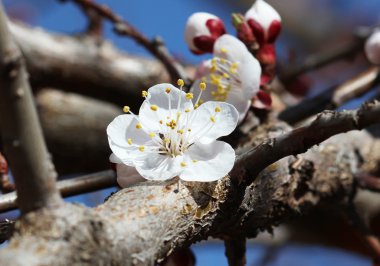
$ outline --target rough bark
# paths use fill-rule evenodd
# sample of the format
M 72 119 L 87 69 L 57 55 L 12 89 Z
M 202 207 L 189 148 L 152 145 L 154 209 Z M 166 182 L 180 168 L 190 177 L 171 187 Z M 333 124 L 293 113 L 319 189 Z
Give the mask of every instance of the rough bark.
M 219 182 L 209 183 L 145 182 L 122 190 L 111 197 L 108 201 L 94 209 L 68 204 L 58 208 L 48 208 L 26 215 L 16 224 L 16 232 L 8 247 L 0 252 L 0 259 L 8 265 L 66 265 L 70 264 L 97 265 L 153 265 L 154 261 L 159 261 L 175 249 L 212 236 L 227 239 L 239 235 L 253 237 L 263 230 L 268 230 L 287 219 L 298 215 L 321 203 L 342 204 L 355 189 L 354 174 L 363 171 L 368 172 L 376 169 L 380 161 L 380 143 L 366 132 L 354 132 L 334 137 L 303 155 L 286 157 L 277 162 L 277 157 L 258 163 L 255 170 L 255 163 L 245 158 L 255 153 L 267 156 L 271 148 L 277 155 L 280 150 L 283 156 L 291 155 L 321 142 L 323 137 L 298 143 L 294 138 L 300 130 L 294 130 L 284 135 L 291 127 L 276 121 L 271 121 L 252 132 L 252 139 L 246 145 L 257 147 L 263 146 L 267 149 L 254 149 L 241 155 L 237 162 L 237 168 Z M 375 118 L 377 114 L 366 106 L 361 111 L 324 114 L 308 128 L 328 139 L 330 135 L 324 126 L 336 126 L 340 123 L 340 130 L 334 129 L 335 134 L 379 121 L 380 117 L 370 120 L 363 112 L 369 111 Z M 270 142 L 278 145 L 299 146 L 298 150 L 294 148 L 288 150 L 280 149 L 276 145 L 268 146 Z M 346 126 L 348 116 L 356 122 Z M 256 178 L 250 174 L 258 172 L 268 165 Z M 284 143 L 280 141 L 286 139 L 296 142 Z M 269 137 L 274 138 L 270 141 L 263 141 Z M 309 132 L 306 126 L 303 132 Z
M 61 199 L 56 188 L 55 183 L 56 174 L 52 163 L 46 148 L 36 111 L 24 63 L 19 49 L 13 39 L 8 28 L 7 18 L 0 2 L 0 95 L 0 114 L 2 143 L 4 148 L 4 152 L 7 158 L 15 180 L 19 197 L 18 201 L 21 211 L 24 213 L 46 206 L 56 205 L 61 203 Z
M 11 31 L 20 47 L 26 60 L 27 67 L 33 87 L 54 87 L 94 97 L 115 103 L 122 106 L 126 104 L 137 106 L 141 99 L 141 92 L 154 84 L 169 81 L 169 77 L 162 65 L 157 61 L 128 55 L 120 51 L 107 42 L 98 40 L 90 36 L 82 36 L 72 37 L 49 33 L 41 29 L 32 28 L 16 23 L 9 23 Z

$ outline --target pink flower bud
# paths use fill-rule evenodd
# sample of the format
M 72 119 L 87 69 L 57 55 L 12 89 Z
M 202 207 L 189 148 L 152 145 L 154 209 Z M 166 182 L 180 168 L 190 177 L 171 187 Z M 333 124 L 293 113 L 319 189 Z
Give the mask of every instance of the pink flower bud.
M 263 0 L 256 0 L 252 7 L 245 13 L 245 18 L 252 30 L 254 35 L 257 40 L 259 44 L 268 43 L 272 43 L 275 41 L 281 30 L 281 18 L 277 11 L 271 6 Z
M 365 53 L 367 58 L 371 63 L 376 64 L 380 64 L 380 29 L 378 29 L 368 38 L 365 44 Z
M 203 12 L 199 12 L 195 13 L 188 18 L 185 29 L 185 39 L 188 44 L 191 51 L 196 54 L 212 53 L 214 44 L 216 39 L 227 32 L 221 19 L 211 14 Z
M 259 90 L 252 100 L 252 106 L 258 109 L 265 109 L 269 110 L 271 108 L 272 104 L 272 98 L 270 94 L 262 90 Z
M 268 65 L 274 65 L 276 61 L 275 49 L 273 44 L 263 44 L 258 51 L 256 55 L 256 57 L 261 64 Z

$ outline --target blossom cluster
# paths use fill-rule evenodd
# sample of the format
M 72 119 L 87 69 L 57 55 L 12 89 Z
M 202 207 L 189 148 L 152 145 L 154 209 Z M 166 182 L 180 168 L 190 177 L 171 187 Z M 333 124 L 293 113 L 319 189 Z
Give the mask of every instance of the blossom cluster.
M 205 12 L 198 12 L 189 17 L 185 27 L 185 39 L 191 51 L 195 54 L 213 53 L 212 58 L 203 62 L 198 69 L 194 82 L 187 92 L 183 91 L 184 81 L 178 80 L 179 89 L 170 84 L 158 84 L 141 93 L 145 99 L 138 114 L 134 114 L 128 106 L 123 107 L 126 114 L 117 117 L 110 123 L 107 129 L 109 143 L 112 153 L 109 160 L 116 165 L 119 186 L 125 187 L 142 179 L 155 180 L 165 180 L 177 177 L 185 181 L 209 182 L 217 180 L 228 174 L 234 165 L 235 153 L 232 147 L 227 143 L 216 139 L 230 134 L 245 117 L 248 110 L 251 106 L 258 108 L 266 108 L 270 107 L 271 97 L 260 86 L 269 81 L 266 67 L 275 65 L 274 42 L 281 30 L 281 18 L 271 6 L 262 0 L 257 0 L 244 16 L 240 16 L 242 22 L 236 24 L 238 38 L 228 34 L 222 20 L 216 16 Z

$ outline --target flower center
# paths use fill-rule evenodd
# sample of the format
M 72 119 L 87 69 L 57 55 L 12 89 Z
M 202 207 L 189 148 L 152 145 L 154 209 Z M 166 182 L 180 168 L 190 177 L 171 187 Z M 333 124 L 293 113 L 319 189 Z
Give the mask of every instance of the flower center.
M 205 127 L 197 129 L 197 132 L 193 132 L 191 127 L 196 118 L 196 112 L 194 112 L 201 103 L 200 99 L 203 91 L 207 88 L 204 82 L 200 83 L 199 88 L 200 92 L 194 106 L 192 105 L 193 93 L 184 93 L 183 90 L 184 83 L 182 80 L 178 80 L 179 90 L 177 102 L 177 106 L 172 106 L 172 97 L 175 97 L 173 90 L 169 87 L 161 92 L 167 95 L 168 104 L 167 108 L 153 104 L 152 105 L 153 99 L 146 90 L 141 93 L 149 107 L 149 112 L 152 112 L 151 116 L 157 118 L 159 132 L 147 132 L 137 116 L 133 114 L 128 106 L 123 107 L 124 112 L 130 113 L 137 121 L 135 128 L 142 131 L 143 134 L 148 134 L 152 141 L 144 146 L 138 146 L 134 144 L 132 138 L 127 139 L 128 144 L 136 147 L 141 152 L 147 152 L 158 153 L 166 156 L 173 157 L 183 155 L 194 142 L 197 139 L 205 135 L 217 121 L 217 116 L 221 111 L 221 107 L 216 107 L 214 115 L 210 115 L 210 119 L 211 123 L 205 123 Z

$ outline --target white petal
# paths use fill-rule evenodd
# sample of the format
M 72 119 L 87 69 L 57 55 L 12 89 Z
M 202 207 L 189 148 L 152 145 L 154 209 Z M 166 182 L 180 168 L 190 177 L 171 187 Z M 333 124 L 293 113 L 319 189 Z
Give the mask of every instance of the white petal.
M 208 101 L 203 104 L 193 112 L 194 117 L 190 126 L 191 130 L 190 138 L 190 142 L 194 142 L 209 143 L 213 141 L 222 136 L 228 135 L 236 128 L 239 116 L 238 112 L 234 106 L 230 104 L 223 102 Z M 220 108 L 221 112 L 216 113 L 215 110 L 216 106 Z M 215 122 L 211 122 L 211 117 L 215 118 Z
M 145 181 L 145 180 L 137 171 L 135 167 L 128 166 L 123 164 L 116 164 L 117 181 L 120 187 L 124 188 L 132 185 L 139 182 Z
M 150 137 L 143 130 L 135 128 L 138 121 L 131 115 L 120 115 L 115 118 L 107 127 L 107 133 L 110 147 L 113 153 L 125 164 L 132 165 L 133 153 L 137 150 L 136 145 L 144 145 L 150 141 Z M 128 142 L 129 137 L 134 145 L 130 145 Z
M 209 36 L 210 32 L 206 25 L 206 22 L 210 19 L 218 19 L 218 17 L 212 14 L 204 12 L 198 12 L 193 14 L 192 14 L 188 19 L 186 23 L 185 30 L 185 39 L 190 49 L 194 51 L 198 51 L 198 48 L 195 46 L 193 41 L 195 37 L 204 35 Z
M 162 126 L 159 121 L 162 120 L 164 124 L 169 120 L 176 119 L 176 115 L 178 111 L 181 112 L 188 108 L 192 109 L 193 105 L 191 101 L 186 99 L 186 93 L 180 90 L 172 85 L 167 83 L 162 83 L 164 84 L 159 84 L 152 87 L 148 90 L 147 100 L 144 101 L 140 109 L 139 114 L 139 118 L 145 130 L 151 132 L 162 132 Z M 152 105 L 156 105 L 158 107 L 157 111 L 153 111 L 151 108 Z M 179 109 L 177 109 L 178 104 L 181 97 L 181 104 Z M 169 88 L 171 93 L 167 94 L 165 90 Z M 170 95 L 170 104 L 171 110 L 169 110 L 169 97 Z
M 260 87 L 261 67 L 259 63 L 256 58 L 255 58 L 250 54 L 245 57 L 245 58 L 238 67 L 239 75 L 240 79 L 242 83 L 242 87 L 243 97 L 247 99 L 251 99 L 258 92 Z
M 376 64 L 380 64 L 380 29 L 378 29 L 368 38 L 365 44 L 365 52 L 368 59 L 371 63 Z
M 253 55 L 249 53 L 244 43 L 243 44 L 240 40 L 233 36 L 228 34 L 225 34 L 217 39 L 214 45 L 214 49 L 213 53 L 215 57 L 216 56 L 224 58 L 232 62 L 242 62 L 245 58 L 245 57 L 249 55 L 253 57 Z
M 146 153 L 145 156 L 141 156 L 139 159 L 135 159 L 134 163 L 139 174 L 146 179 L 151 180 L 167 180 L 179 175 L 183 170 L 180 164 L 183 160 L 182 156 L 178 156 L 173 158 L 165 155 L 155 154 L 150 154 Z
M 216 141 L 209 144 L 198 144 L 200 145 L 195 144 L 191 146 L 185 155 L 187 165 L 184 170 L 179 176 L 182 180 L 189 181 L 208 182 L 215 181 L 227 175 L 232 168 L 234 164 L 235 158 L 235 152 L 232 147 L 228 144 L 224 142 L 220 141 Z M 196 159 L 196 162 L 192 161 Z
M 277 20 L 281 23 L 281 18 L 277 11 L 270 5 L 264 1 L 262 0 L 256 0 L 256 1 L 248 11 L 246 12 L 245 17 L 246 20 L 253 19 L 262 26 L 266 34 L 272 22 L 272 21 Z

